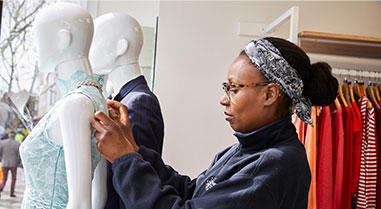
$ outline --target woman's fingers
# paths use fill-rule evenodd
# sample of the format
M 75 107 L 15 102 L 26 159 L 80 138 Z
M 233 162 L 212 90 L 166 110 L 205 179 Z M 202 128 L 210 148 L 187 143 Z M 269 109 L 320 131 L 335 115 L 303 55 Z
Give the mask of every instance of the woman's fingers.
M 117 102 L 110 102 L 109 100 L 108 104 L 112 104 L 107 108 L 109 108 L 110 118 L 105 113 L 101 112 L 96 112 L 94 116 L 94 120 L 91 121 L 91 125 L 96 129 L 95 137 L 98 141 L 97 144 L 97 148 L 102 155 L 109 161 L 112 162 L 127 153 L 133 152 L 137 152 L 139 148 L 136 144 L 133 137 L 132 131 L 127 113 L 127 108 L 123 105 Z
M 124 106 L 120 106 L 119 110 L 120 114 L 120 119 L 119 119 L 122 124 L 128 126 L 130 122 L 129 119 L 127 110 L 126 106 L 122 105 Z
M 94 136 L 98 141 L 102 139 L 104 135 L 103 132 L 97 132 L 99 131 L 95 132 Z
M 106 126 L 112 125 L 114 123 L 111 118 L 110 118 L 104 113 L 100 111 L 99 111 L 95 113 L 94 118 L 101 123 Z
M 107 104 L 109 109 L 109 112 L 113 114 L 118 115 L 118 120 L 124 125 L 129 125 L 128 111 L 126 106 L 116 101 L 111 100 L 107 100 Z
M 119 114 L 114 111 L 113 109 L 109 109 L 109 116 L 115 121 L 119 121 Z
M 99 121 L 95 120 L 91 120 L 90 123 L 97 131 L 96 134 L 98 134 L 99 137 L 99 134 L 104 133 L 106 130 L 104 127 Z M 99 140 L 99 139 L 97 136 L 96 138 Z
M 121 106 L 125 106 L 124 105 L 117 101 L 111 100 L 107 100 L 107 104 L 108 108 L 113 108 L 111 109 L 119 110 Z

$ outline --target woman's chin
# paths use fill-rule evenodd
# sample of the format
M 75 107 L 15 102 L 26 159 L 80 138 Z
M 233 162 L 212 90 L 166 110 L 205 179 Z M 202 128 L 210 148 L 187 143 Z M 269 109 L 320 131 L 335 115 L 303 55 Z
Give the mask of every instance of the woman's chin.
M 236 124 L 233 123 L 235 122 L 230 121 L 229 120 L 230 126 L 234 131 L 239 132 L 239 126 L 238 128 Z

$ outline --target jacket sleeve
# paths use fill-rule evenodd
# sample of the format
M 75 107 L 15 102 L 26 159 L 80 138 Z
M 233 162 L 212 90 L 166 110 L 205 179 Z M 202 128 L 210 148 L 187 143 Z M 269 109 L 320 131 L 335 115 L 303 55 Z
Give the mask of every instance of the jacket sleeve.
M 143 146 L 140 146 L 139 153 L 144 161 L 150 163 L 149 167 L 155 171 L 162 185 L 169 185 L 175 189 L 179 195 L 185 198 L 190 197 L 193 193 L 195 186 L 196 180 L 192 180 L 187 176 L 181 175 L 171 167 L 165 164 L 159 154 L 155 151 L 151 149 L 147 148 Z
M 116 160 L 113 164 L 114 175 L 113 180 L 114 187 L 124 203 L 133 209 L 181 209 L 199 208 L 210 209 L 223 209 L 250 208 L 254 205 L 259 208 L 264 209 L 269 209 L 276 208 L 274 200 L 268 186 L 264 183 L 260 183 L 261 179 L 257 179 L 244 175 L 237 175 L 225 181 L 219 182 L 200 196 L 193 197 L 194 188 L 187 189 L 185 186 L 184 191 L 180 191 L 172 184 L 165 184 L 164 181 L 168 181 L 170 178 L 162 178 L 162 172 L 170 172 L 162 168 L 158 169 L 158 165 L 153 165 L 145 160 L 141 154 L 137 153 L 129 153 Z

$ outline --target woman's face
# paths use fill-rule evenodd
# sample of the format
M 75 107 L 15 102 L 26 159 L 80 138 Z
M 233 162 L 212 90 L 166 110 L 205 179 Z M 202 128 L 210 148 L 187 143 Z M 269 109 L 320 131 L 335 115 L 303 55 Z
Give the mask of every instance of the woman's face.
M 261 127 L 262 122 L 264 115 L 264 102 L 266 98 L 265 86 L 254 86 L 241 88 L 234 90 L 230 90 L 230 100 L 226 94 L 221 98 L 220 103 L 221 105 L 225 106 L 225 112 L 226 118 L 233 130 L 244 133 L 253 131 Z M 261 73 L 251 62 L 249 58 L 245 55 L 241 55 L 235 59 L 228 71 L 228 84 L 242 84 L 261 83 L 266 82 Z

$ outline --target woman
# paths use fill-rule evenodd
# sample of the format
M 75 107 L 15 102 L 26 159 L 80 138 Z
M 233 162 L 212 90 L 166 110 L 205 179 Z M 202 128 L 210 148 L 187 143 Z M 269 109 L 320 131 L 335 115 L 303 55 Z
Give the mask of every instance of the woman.
M 297 116 L 307 123 L 313 123 L 310 117 L 311 105 L 327 105 L 333 102 L 337 93 L 337 80 L 332 76 L 328 65 L 321 63 L 311 65 L 308 56 L 297 46 L 283 39 L 270 37 L 250 42 L 242 53 L 235 59 L 228 72 L 228 81 L 222 85 L 226 93 L 220 102 L 225 108 L 226 119 L 232 127 L 239 142 L 217 154 L 211 166 L 192 181 L 188 177 L 180 175 L 171 168 L 166 167 L 157 153 L 142 146 L 137 146 L 133 139 L 125 107 L 117 103 L 109 101 L 109 108 L 112 120 L 99 111 L 91 124 L 97 129 L 98 149 L 112 163 L 114 173 L 113 182 L 116 189 L 127 208 L 163 209 L 176 208 L 197 208 L 212 209 L 216 208 L 233 209 L 258 208 L 262 209 L 273 208 L 298 209 L 307 208 L 308 194 L 311 176 L 304 147 L 298 139 L 295 128 L 291 122 L 291 112 L 295 106 Z

